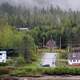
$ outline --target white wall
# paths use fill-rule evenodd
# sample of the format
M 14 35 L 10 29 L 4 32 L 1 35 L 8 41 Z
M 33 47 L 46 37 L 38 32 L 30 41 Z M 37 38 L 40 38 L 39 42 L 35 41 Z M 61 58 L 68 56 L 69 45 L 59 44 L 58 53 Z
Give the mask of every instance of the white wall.
M 7 59 L 7 56 L 6 51 L 0 51 L 0 55 L 1 53 L 0 58 L 0 62 L 4 62 L 5 63 Z
M 55 65 L 57 53 L 44 53 L 44 56 L 42 58 L 42 62 L 41 60 L 42 65 L 46 65 L 49 64 L 51 68 L 52 67 L 54 66 L 55 68 Z

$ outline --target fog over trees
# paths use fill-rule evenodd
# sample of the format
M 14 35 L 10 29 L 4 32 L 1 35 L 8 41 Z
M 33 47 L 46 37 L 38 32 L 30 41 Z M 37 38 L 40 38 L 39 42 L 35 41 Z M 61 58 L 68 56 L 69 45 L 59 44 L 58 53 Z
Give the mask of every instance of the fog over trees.
M 50 7 L 51 4 L 53 7 L 59 6 L 61 9 L 65 10 L 69 10 L 70 7 L 72 10 L 80 10 L 80 0 L 0 0 L 0 4 L 7 2 L 12 5 L 15 6 L 23 6 L 24 7 L 25 6 L 27 8 L 32 8 L 36 6 L 39 8 L 41 8 L 46 7 L 44 8 Z

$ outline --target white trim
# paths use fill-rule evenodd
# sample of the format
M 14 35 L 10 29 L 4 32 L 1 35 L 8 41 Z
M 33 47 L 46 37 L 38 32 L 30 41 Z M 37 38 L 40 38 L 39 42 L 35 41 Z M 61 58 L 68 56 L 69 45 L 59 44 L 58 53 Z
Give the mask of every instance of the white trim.
M 72 60 L 68 60 L 68 64 L 72 65 L 73 64 L 80 64 L 80 60 L 76 61 L 78 60 L 72 61 L 74 60 L 70 61 Z

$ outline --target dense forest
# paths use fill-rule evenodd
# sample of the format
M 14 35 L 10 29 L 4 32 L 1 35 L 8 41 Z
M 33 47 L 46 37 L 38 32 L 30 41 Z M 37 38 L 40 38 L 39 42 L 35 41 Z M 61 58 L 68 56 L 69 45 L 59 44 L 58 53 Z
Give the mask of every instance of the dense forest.
M 65 11 L 60 9 L 59 7 L 53 8 L 52 6 L 46 9 L 44 8 L 40 9 L 36 7 L 35 7 L 31 9 L 19 6 L 17 7 L 11 6 L 11 5 L 7 3 L 2 3 L 4 4 L 0 5 L 0 21 L 1 19 L 0 23 L 8 22 L 7 23 L 8 25 L 13 27 L 16 28 L 22 27 L 26 27 L 30 29 L 31 30 L 26 33 L 28 34 L 33 38 L 34 42 L 35 45 L 39 47 L 42 47 L 43 43 L 43 39 L 44 40 L 44 44 L 46 44 L 46 43 L 52 36 L 53 40 L 55 40 L 58 47 L 60 47 L 60 42 L 62 48 L 66 48 L 68 46 L 79 46 L 80 44 L 80 37 L 79 39 L 80 33 L 80 12 L 78 11 L 72 11 L 70 8 L 69 11 Z
M 0 0 L 0 80 L 28 80 L 28 78 L 32 80 L 36 80 L 40 78 L 44 78 L 45 80 L 48 79 L 48 76 L 54 79 L 56 78 L 56 79 L 60 78 L 65 79 L 67 80 L 69 77 L 73 79 L 74 77 L 77 78 L 77 77 L 75 76 L 80 75 L 80 50 L 80 10 L 79 5 L 80 4 L 79 0 L 73 0 L 75 1 L 67 0 L 22 0 Z M 68 8 L 71 7 L 71 9 Z M 59 4 L 60 1 L 60 6 Z

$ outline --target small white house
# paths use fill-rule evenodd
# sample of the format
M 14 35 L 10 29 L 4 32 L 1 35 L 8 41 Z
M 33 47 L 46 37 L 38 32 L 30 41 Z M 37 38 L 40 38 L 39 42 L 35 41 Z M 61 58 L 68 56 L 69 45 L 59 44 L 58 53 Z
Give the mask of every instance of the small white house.
M 18 30 L 23 31 L 29 31 L 29 28 L 17 28 Z
M 57 54 L 56 56 L 57 53 L 44 53 L 44 56 L 42 58 L 42 62 L 41 63 L 43 64 L 40 64 L 44 67 L 55 67 L 56 65 L 56 58 Z
M 0 63 L 3 63 L 1 62 L 5 63 L 7 59 L 7 52 L 5 51 L 0 51 Z
M 69 55 L 68 60 L 68 64 L 71 65 L 80 65 L 80 52 L 74 52 L 70 54 Z

